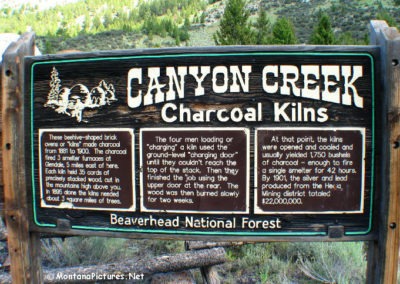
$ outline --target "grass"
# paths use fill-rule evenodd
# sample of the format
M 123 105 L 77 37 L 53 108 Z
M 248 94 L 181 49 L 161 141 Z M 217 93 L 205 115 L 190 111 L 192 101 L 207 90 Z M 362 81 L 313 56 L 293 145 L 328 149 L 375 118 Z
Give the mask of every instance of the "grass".
M 269 243 L 249 244 L 237 247 L 226 248 L 228 262 L 217 267 L 223 283 L 242 283 L 289 284 L 293 283 L 306 284 L 331 283 L 340 284 L 353 283 L 351 284 L 365 283 L 366 267 L 366 256 L 363 242 L 349 242 L 343 243 L 339 242 L 329 243 L 318 242 L 314 243 L 290 243 L 286 242 L 280 243 Z M 147 258 L 167 254 L 179 253 L 184 251 L 184 242 L 180 241 L 144 240 L 138 240 L 115 238 L 93 237 L 72 237 L 64 239 L 57 238 L 42 240 L 42 249 L 43 263 L 45 267 L 62 267 L 100 264 Z
M 218 27 L 217 25 L 212 25 L 208 26 L 205 26 L 189 32 L 190 36 L 190 39 L 188 43 L 189 46 L 211 46 L 215 45 L 213 38 L 213 34 L 217 31 Z
M 345 244 L 339 243 L 329 243 L 325 244 L 319 243 L 313 244 L 312 248 L 312 257 L 303 255 L 299 252 L 298 266 L 304 275 L 315 281 L 323 283 L 365 283 L 365 275 L 366 257 L 365 257 L 362 243 L 358 242 L 359 243 L 349 243 Z
M 74 266 L 103 264 L 107 263 L 118 262 L 130 259 L 140 259 L 147 257 L 158 256 L 164 254 L 184 252 L 184 243 L 177 241 L 136 240 L 117 238 L 93 237 L 70 237 L 64 239 L 60 238 L 42 239 L 42 260 L 44 266 L 54 268 Z
M 366 267 L 366 260 L 364 244 L 360 242 L 350 242 L 348 243 L 269 243 L 249 245 L 228 249 L 229 263 L 222 266 L 221 273 L 226 279 L 228 283 L 263 283 L 267 284 L 278 283 L 286 284 L 293 283 L 305 283 L 309 284 L 326 283 L 335 283 L 339 284 L 354 283 L 365 283 Z

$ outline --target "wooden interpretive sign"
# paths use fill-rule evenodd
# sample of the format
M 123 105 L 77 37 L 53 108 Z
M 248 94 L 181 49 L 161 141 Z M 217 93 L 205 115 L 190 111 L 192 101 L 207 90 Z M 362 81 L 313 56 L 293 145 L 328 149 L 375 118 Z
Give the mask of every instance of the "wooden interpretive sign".
M 34 57 L 27 58 L 25 65 L 27 73 L 26 114 L 30 155 L 26 158 L 31 184 L 32 222 L 35 231 L 64 232 L 69 230 L 90 234 L 119 233 L 126 236 L 149 235 L 168 235 L 183 238 L 214 235 L 229 238 L 251 237 L 270 240 L 283 237 L 332 237 L 346 239 L 372 239 L 374 232 L 373 218 L 376 174 L 377 137 L 376 114 L 378 109 L 376 72 L 379 50 L 375 47 L 344 48 L 336 49 L 305 47 L 300 51 L 296 47 L 279 50 L 275 48 L 231 48 L 204 49 L 166 49 Z

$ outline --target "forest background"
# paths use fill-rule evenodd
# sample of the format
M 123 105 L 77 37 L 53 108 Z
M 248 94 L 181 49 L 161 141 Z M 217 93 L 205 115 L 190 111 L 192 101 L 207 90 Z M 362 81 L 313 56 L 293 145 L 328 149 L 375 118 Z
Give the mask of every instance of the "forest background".
M 398 27 L 400 16 L 400 0 L 223 0 L 70 0 L 56 1 L 63 5 L 45 6 L 52 1 L 32 0 L 27 3 L 23 1 L 0 1 L 0 33 L 22 33 L 33 30 L 37 37 L 37 44 L 41 52 L 46 54 L 68 49 L 88 51 L 184 46 L 238 45 L 261 44 L 323 44 L 360 45 L 369 43 L 369 21 L 375 19 L 386 20 L 390 26 Z M 344 243 L 274 243 L 252 244 L 227 249 L 228 262 L 217 267 L 224 283 L 365 283 L 366 257 L 367 244 L 360 242 Z M 184 243 L 180 241 L 135 240 L 92 237 L 74 237 L 65 239 L 55 238 L 42 240 L 43 264 L 47 267 L 60 267 L 107 263 L 127 259 L 141 259 L 163 254 L 184 251 Z M 4 263 L 7 253 L 6 243 L 1 243 L 0 248 L 0 262 Z
M 40 50 L 44 53 L 53 53 L 65 49 L 78 49 L 84 51 L 179 46 L 208 46 L 218 44 L 215 40 L 215 34 L 218 30 L 223 17 L 227 1 L 205 0 L 124 0 L 117 1 L 107 0 L 63 0 L 63 5 L 48 8 L 45 3 L 54 1 L 30 0 L 28 4 L 18 5 L 0 1 L 0 32 L 22 33 L 31 30 L 35 32 Z M 333 44 L 368 44 L 368 26 L 370 19 L 384 19 L 392 26 L 397 26 L 400 18 L 399 0 L 248 0 L 244 8 L 247 14 L 244 19 L 235 19 L 238 27 L 245 19 L 247 23 L 241 29 L 251 28 L 253 34 L 257 34 L 256 38 L 240 44 L 277 44 L 273 31 L 277 25 L 290 26 L 294 34 L 293 41 L 285 44 L 293 43 L 304 44 L 313 43 L 312 36 L 322 15 L 326 15 L 331 26 L 331 31 L 334 37 Z

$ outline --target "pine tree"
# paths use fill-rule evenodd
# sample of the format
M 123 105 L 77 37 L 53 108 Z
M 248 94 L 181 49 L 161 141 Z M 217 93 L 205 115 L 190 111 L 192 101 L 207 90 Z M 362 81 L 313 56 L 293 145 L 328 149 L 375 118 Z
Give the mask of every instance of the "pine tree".
M 254 34 L 248 21 L 250 16 L 250 12 L 245 8 L 246 3 L 245 0 L 229 0 L 225 8 L 223 17 L 221 18 L 219 30 L 213 36 L 214 40 L 217 45 L 245 45 L 254 43 Z
M 283 17 L 284 18 L 278 18 L 274 25 L 273 24 L 272 33 L 272 43 L 281 45 L 288 44 L 296 44 L 297 42 L 297 38 L 296 38 L 293 24 L 288 19 Z
M 254 26 L 256 30 L 255 43 L 263 45 L 264 44 L 268 44 L 270 40 L 271 27 L 271 23 L 269 18 L 267 16 L 265 9 L 261 9 L 257 21 Z
M 46 104 L 51 104 L 58 101 L 58 97 L 60 92 L 61 85 L 61 81 L 59 78 L 59 74 L 56 68 L 54 66 L 51 72 L 51 80 L 49 84 L 50 86 L 50 90 L 48 94 L 48 103 Z
M 334 34 L 329 17 L 327 14 L 324 13 L 319 16 L 319 20 L 317 25 L 314 30 L 311 36 L 310 41 L 311 44 L 322 45 L 332 45 L 336 43 L 335 35 Z

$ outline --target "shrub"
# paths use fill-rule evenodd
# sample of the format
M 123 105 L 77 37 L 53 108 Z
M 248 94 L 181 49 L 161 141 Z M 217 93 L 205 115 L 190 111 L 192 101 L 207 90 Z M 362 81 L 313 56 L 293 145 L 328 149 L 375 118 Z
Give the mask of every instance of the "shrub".
M 241 246 L 227 249 L 229 264 L 224 267 L 228 275 L 234 279 L 246 274 L 250 277 L 256 277 L 256 283 L 280 283 L 284 284 L 295 283 L 365 283 L 366 260 L 363 243 L 292 243 L 288 242 L 280 243 L 267 243 Z
M 63 239 L 58 238 L 46 239 L 42 240 L 42 258 L 45 266 L 54 267 L 75 266 L 79 265 L 100 264 L 106 263 L 123 259 L 129 255 L 129 250 L 127 250 L 127 241 L 124 239 L 111 238 L 95 237 L 73 237 L 69 238 Z
M 311 247 L 311 256 L 305 256 L 299 250 L 299 257 L 297 263 L 299 268 L 304 274 L 306 276 L 313 280 L 323 283 L 335 283 L 339 284 L 352 283 L 365 283 L 365 277 L 366 259 L 363 247 L 363 243 L 357 242 L 350 243 L 314 243 Z

